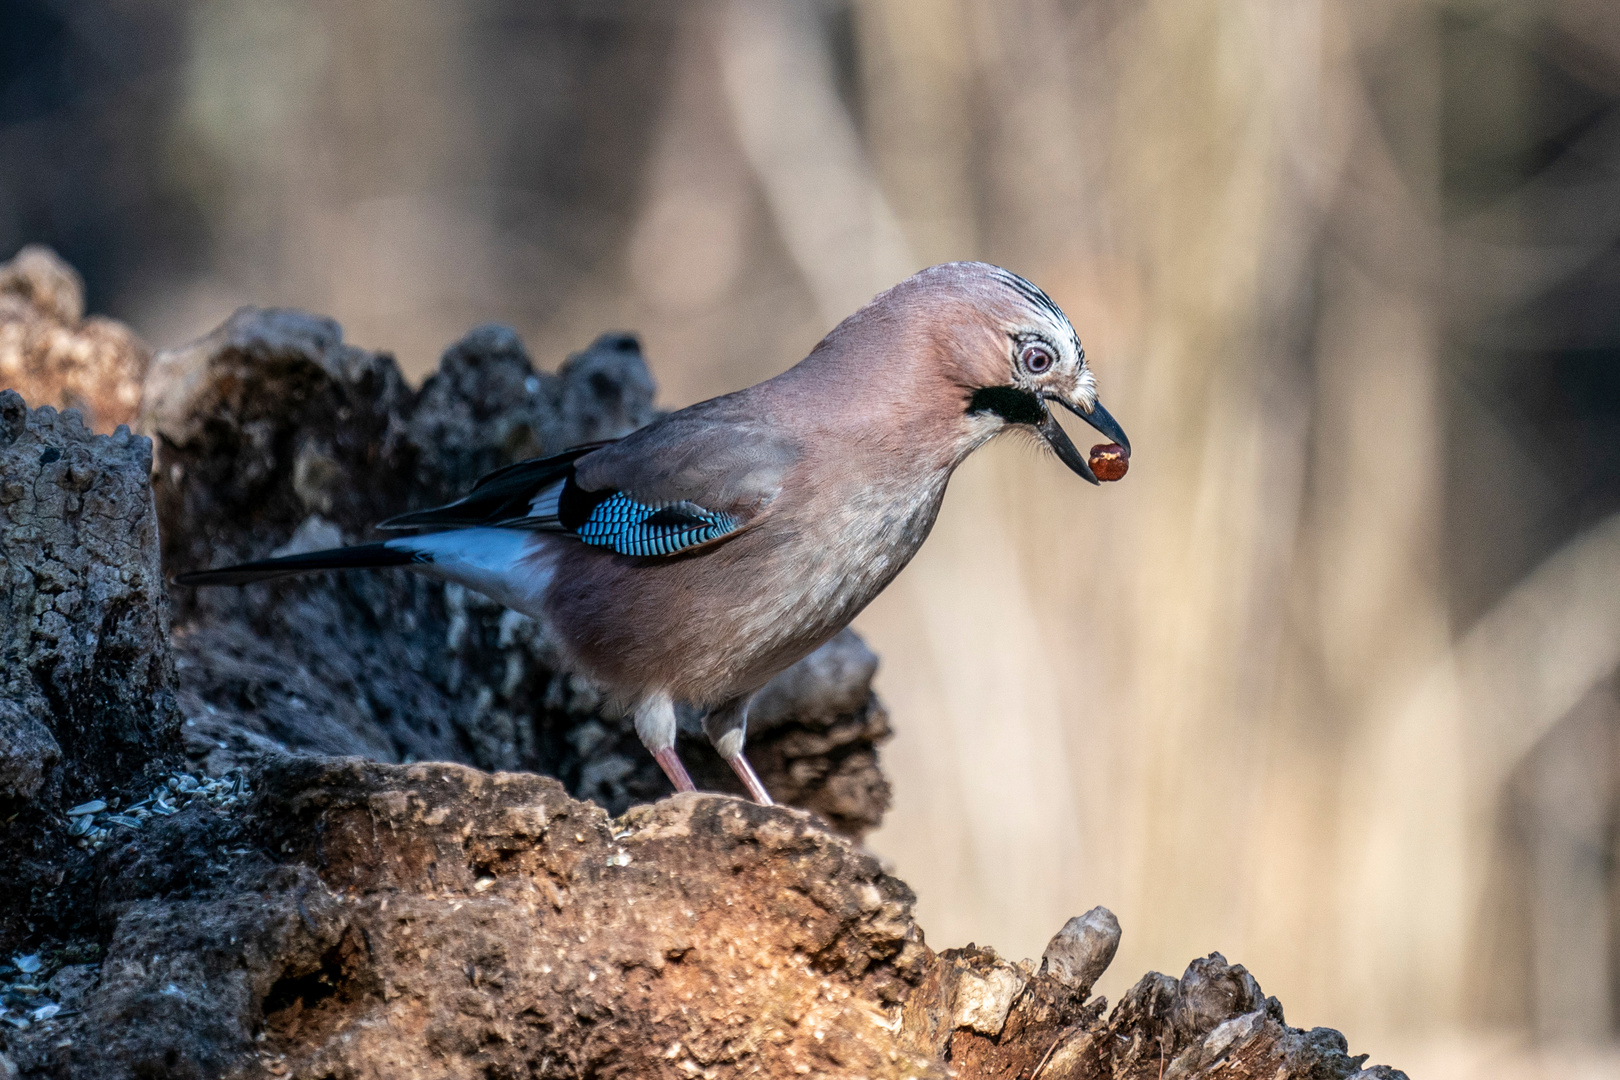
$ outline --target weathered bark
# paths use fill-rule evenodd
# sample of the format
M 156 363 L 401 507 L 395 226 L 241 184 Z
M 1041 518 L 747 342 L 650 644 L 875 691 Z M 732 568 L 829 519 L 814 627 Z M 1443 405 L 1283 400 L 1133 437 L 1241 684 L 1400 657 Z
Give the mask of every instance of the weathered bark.
M 252 800 L 232 806 L 196 799 L 178 814 L 124 829 L 95 857 L 92 908 L 107 951 L 99 969 L 70 965 L 77 984 L 70 1012 L 0 1036 L 23 1075 L 212 1077 L 763 1076 L 960 1076 L 1140 1080 L 1151 1077 L 1394 1078 L 1395 1072 L 1361 1072 L 1337 1032 L 1291 1030 L 1248 973 L 1216 955 L 1194 962 L 1180 980 L 1151 973 L 1110 1014 L 1085 983 L 977 948 L 933 954 L 911 914 L 912 894 L 867 855 L 802 811 L 705 794 L 676 796 L 613 818 L 542 776 L 486 773 L 454 764 L 392 765 L 310 756 L 268 757 L 251 773 Z
M 725 796 L 671 798 L 614 820 L 546 778 L 431 763 L 406 767 L 296 757 L 276 761 L 257 777 L 259 797 L 243 821 L 171 819 L 169 830 L 188 830 L 184 843 L 112 853 L 103 904 L 117 921 L 99 991 L 83 1022 L 113 1032 L 123 1017 L 145 1016 L 110 1045 L 85 1047 L 86 1066 L 165 1061 L 180 1033 L 204 1025 L 205 1037 L 185 1040 L 201 1065 L 199 1073 L 286 1065 L 293 1074 L 342 1076 L 627 1075 L 686 1076 L 686 1065 L 755 1064 L 766 1075 L 788 1075 L 802 1061 L 821 1071 L 840 1060 L 854 1073 L 899 1075 L 887 1022 L 926 959 L 903 886 L 802 812 L 763 809 Z M 214 849 L 223 844 L 255 851 L 224 871 L 181 866 L 186 848 Z M 195 898 L 182 903 L 152 897 L 177 885 Z M 160 966 L 146 961 L 155 950 L 174 958 Z
M 53 794 L 73 798 L 124 783 L 151 762 L 178 752 L 179 715 L 174 699 L 164 584 L 157 556 L 157 525 L 148 484 L 150 442 L 121 427 L 113 436 L 91 434 L 74 411 L 59 413 L 48 407 L 29 412 L 16 391 L 0 391 L 0 667 L 0 728 L 11 736 L 0 749 L 0 798 L 36 795 L 49 776 Z M 59 770 L 44 766 L 61 756 Z
M 82 925 L 83 908 L 70 900 L 87 885 L 82 854 L 67 846 L 59 811 L 94 796 L 141 784 L 148 773 L 180 759 L 180 714 L 176 704 L 164 588 L 157 554 L 157 528 L 148 481 L 151 443 L 122 427 L 112 436 L 90 434 L 75 411 L 28 410 L 17 392 L 0 389 L 0 822 L 1 867 L 0 942 L 23 941 L 35 930 L 37 913 L 60 912 L 44 920 L 70 928 Z
M 87 427 L 104 433 L 133 420 L 150 354 L 144 344 L 122 323 L 100 317 L 84 318 L 84 288 L 77 272 L 44 246 L 24 247 L 11 261 L 0 265 L 0 387 L 18 390 L 31 404 L 79 409 Z

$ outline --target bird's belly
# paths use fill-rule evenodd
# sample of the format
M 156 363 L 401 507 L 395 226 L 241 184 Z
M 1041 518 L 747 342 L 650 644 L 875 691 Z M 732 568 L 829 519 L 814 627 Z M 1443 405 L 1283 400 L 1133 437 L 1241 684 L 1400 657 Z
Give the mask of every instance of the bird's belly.
M 628 697 L 658 690 L 700 705 L 716 705 L 757 688 L 833 636 L 853 619 L 911 559 L 931 529 L 942 492 L 926 492 L 902 503 L 843 505 L 836 515 L 798 521 L 789 518 L 739 536 L 698 557 L 658 564 L 617 562 L 610 589 L 591 598 L 573 586 L 567 572 L 560 573 L 552 624 L 574 643 L 573 653 L 581 666 Z
M 688 699 L 699 700 L 719 695 L 721 700 L 758 687 L 838 633 L 887 586 L 916 553 L 932 524 L 939 500 L 931 499 L 874 513 L 852 512 L 832 528 L 794 530 L 736 565 L 737 581 L 749 585 L 721 617 L 690 629 L 708 642 L 694 666 Z

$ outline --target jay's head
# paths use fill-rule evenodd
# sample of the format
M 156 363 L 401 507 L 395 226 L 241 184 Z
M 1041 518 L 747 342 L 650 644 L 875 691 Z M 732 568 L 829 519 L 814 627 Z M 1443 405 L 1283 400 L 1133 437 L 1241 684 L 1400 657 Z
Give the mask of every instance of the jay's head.
M 1080 417 L 1129 454 L 1129 442 L 1123 430 L 1098 400 L 1097 385 L 1079 338 L 1067 317 L 1043 291 L 1019 275 L 989 264 L 966 262 L 931 267 L 895 289 L 933 314 L 929 320 L 933 360 L 961 397 L 960 428 L 964 449 L 976 446 L 1004 431 L 1019 428 L 1036 433 L 1071 470 L 1095 484 L 1098 478 L 1053 415 L 1051 405 L 1058 405 Z

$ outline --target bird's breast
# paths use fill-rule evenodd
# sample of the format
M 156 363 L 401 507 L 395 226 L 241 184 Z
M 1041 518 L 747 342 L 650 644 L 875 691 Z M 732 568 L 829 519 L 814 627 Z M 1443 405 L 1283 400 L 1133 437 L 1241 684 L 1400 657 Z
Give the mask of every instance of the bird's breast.
M 841 493 L 841 499 L 808 499 L 803 506 L 791 509 L 773 528 L 762 528 L 761 580 L 770 584 L 746 619 L 752 633 L 767 647 L 778 640 L 808 643 L 810 649 L 841 629 L 903 569 L 924 542 L 937 515 L 944 489 L 943 481 L 893 490 L 890 485 L 873 484 Z
M 695 703 L 713 705 L 754 689 L 837 633 L 899 573 L 926 539 L 943 497 L 944 481 L 905 484 L 881 477 L 863 485 L 815 488 L 803 499 L 785 499 L 754 527 L 707 550 L 672 560 L 633 560 L 592 551 L 575 551 L 559 570 L 548 614 L 581 666 L 605 682 L 631 694 L 659 690 Z

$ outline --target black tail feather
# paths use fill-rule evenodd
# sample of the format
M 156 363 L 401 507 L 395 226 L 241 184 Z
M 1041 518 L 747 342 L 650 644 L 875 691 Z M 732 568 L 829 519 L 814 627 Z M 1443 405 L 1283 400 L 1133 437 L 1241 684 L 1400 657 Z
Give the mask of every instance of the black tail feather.
M 357 569 L 405 565 L 429 560 L 421 554 L 389 547 L 385 541 L 349 547 L 323 550 L 177 575 L 176 582 L 186 585 L 240 585 L 315 571 Z

